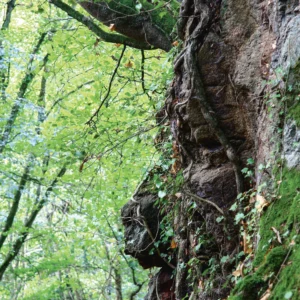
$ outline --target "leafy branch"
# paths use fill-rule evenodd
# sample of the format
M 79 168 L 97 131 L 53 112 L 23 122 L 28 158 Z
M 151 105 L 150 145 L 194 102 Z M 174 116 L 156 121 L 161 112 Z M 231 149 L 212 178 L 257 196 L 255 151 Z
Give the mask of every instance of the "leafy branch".
M 50 3 L 59 8 L 65 12 L 70 16 L 85 26 L 103 40 L 108 43 L 121 44 L 129 46 L 138 49 L 150 50 L 154 48 L 151 45 L 138 41 L 132 39 L 122 35 L 109 33 L 103 30 L 90 19 L 74 9 L 70 6 L 60 0 L 49 0 L 49 4 Z
M 90 80 L 82 84 L 77 86 L 76 88 L 69 92 L 65 95 L 57 99 L 52 105 L 49 109 L 45 116 L 45 119 L 47 119 L 50 114 L 57 105 L 66 98 L 77 92 L 82 88 L 87 85 L 89 85 L 95 82 L 95 80 Z

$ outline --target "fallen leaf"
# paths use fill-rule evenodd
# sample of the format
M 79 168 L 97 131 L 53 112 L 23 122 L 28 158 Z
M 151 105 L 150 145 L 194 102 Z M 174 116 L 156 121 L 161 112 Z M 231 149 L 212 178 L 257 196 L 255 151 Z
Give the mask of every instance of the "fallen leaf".
M 243 229 L 244 229 L 243 238 L 243 243 L 242 241 L 243 249 L 244 253 L 251 254 L 253 252 L 251 247 L 249 247 L 249 243 L 247 239 L 248 231 L 248 224 L 246 222 L 242 221 Z
M 270 204 L 263 196 L 258 194 L 256 197 L 256 202 L 255 206 L 258 212 L 262 212 L 264 208 L 270 205 Z
M 181 167 L 181 162 L 180 164 L 179 160 L 176 160 L 172 166 L 171 167 L 170 173 L 176 175 L 179 171 Z
M 251 204 L 256 202 L 256 198 L 255 197 L 251 197 L 249 201 L 250 205 Z
M 240 277 L 241 275 L 241 271 L 239 270 L 234 270 L 236 271 L 232 272 L 232 275 L 235 277 Z
M 235 277 L 238 277 L 243 276 L 243 263 L 239 263 L 239 265 L 238 265 L 236 270 L 233 272 L 232 271 L 232 275 Z
M 113 45 L 117 46 L 115 47 L 119 47 L 123 44 L 117 43 Z
M 247 239 L 247 234 L 248 233 L 244 232 L 243 237 L 243 249 L 244 253 L 249 254 L 253 253 L 252 252 L 252 248 L 250 247 L 249 246 Z
M 279 231 L 274 227 L 271 227 L 271 229 L 275 234 L 279 243 L 282 244 L 282 242 Z
M 115 31 L 116 29 L 115 24 L 110 24 L 109 28 L 110 30 L 111 31 Z
M 171 242 L 170 248 L 173 249 L 177 248 L 177 244 L 173 238 Z

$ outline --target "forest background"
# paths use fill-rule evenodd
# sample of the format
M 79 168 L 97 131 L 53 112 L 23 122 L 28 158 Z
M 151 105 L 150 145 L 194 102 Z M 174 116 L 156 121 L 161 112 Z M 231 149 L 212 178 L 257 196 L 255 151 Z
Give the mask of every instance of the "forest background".
M 123 299 L 142 299 L 146 289 L 147 273 L 139 267 L 136 261 L 123 253 L 123 234 L 119 215 L 120 209 L 131 196 L 138 183 L 156 163 L 168 170 L 172 160 L 165 161 L 153 146 L 153 141 L 161 124 L 156 124 L 154 114 L 163 104 L 164 95 L 172 77 L 171 62 L 175 50 L 168 54 L 160 50 L 146 52 L 121 45 L 102 42 L 89 30 L 46 1 L 24 0 L 20 3 L 1 1 L 0 66 L 1 104 L 0 123 L 1 131 L 0 158 L 1 162 L 0 179 L 0 219 L 2 231 L 0 238 L 0 276 L 1 282 L 0 299 Z M 75 8 L 83 13 L 83 9 Z M 171 143 L 164 145 L 169 148 Z

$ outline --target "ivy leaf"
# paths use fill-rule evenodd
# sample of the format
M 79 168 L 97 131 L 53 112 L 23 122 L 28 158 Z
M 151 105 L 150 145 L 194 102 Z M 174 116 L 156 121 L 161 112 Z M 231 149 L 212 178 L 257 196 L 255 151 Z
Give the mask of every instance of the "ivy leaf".
M 215 220 L 219 223 L 225 218 L 222 216 L 219 217 Z
M 234 211 L 236 211 L 237 207 L 237 203 L 235 202 L 230 208 L 229 210 Z
M 235 217 L 235 220 L 236 224 L 240 222 L 243 218 L 244 220 L 245 215 L 242 213 L 237 213 Z
M 139 3 L 135 5 L 135 9 L 136 8 L 139 13 L 142 8 L 142 5 L 143 4 Z
M 284 298 L 287 299 L 291 299 L 293 295 L 292 291 L 289 291 L 285 293 Z
M 229 260 L 229 256 L 227 255 L 228 256 L 223 256 L 221 259 L 221 263 L 223 264 L 227 262 Z
M 249 165 L 253 165 L 254 164 L 254 160 L 252 158 L 248 158 L 247 161 L 248 166 Z
M 161 191 L 158 192 L 158 197 L 160 198 L 164 198 L 166 196 L 166 192 L 161 190 Z

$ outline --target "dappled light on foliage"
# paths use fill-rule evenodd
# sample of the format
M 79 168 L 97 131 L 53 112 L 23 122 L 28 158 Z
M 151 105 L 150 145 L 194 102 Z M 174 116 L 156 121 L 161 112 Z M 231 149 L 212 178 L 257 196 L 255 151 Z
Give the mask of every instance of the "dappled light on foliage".
M 123 237 L 119 214 L 120 209 L 130 197 L 139 182 L 154 165 L 159 156 L 152 144 L 160 125 L 155 122 L 154 114 L 163 104 L 164 95 L 171 76 L 170 61 L 167 55 L 160 50 L 145 54 L 138 50 L 102 42 L 90 31 L 45 1 L 25 1 L 11 8 L 9 17 L 6 10 L 13 1 L 1 4 L 2 19 L 9 21 L 9 26 L 2 28 L 0 39 L 1 61 L 1 133 L 0 149 L 1 169 L 0 173 L 1 187 L 1 225 L 3 229 L 0 238 L 1 258 L 0 274 L 3 284 L 0 290 L 0 299 L 64 299 L 68 297 L 79 299 L 114 299 L 118 291 L 116 284 L 119 275 L 123 281 L 122 291 L 125 300 L 133 295 L 145 293 L 147 274 L 139 268 L 134 260 L 123 253 Z

